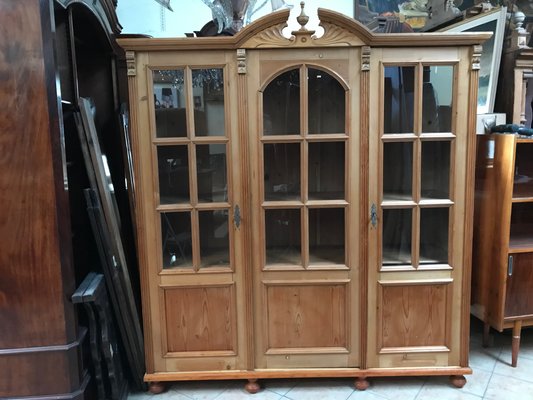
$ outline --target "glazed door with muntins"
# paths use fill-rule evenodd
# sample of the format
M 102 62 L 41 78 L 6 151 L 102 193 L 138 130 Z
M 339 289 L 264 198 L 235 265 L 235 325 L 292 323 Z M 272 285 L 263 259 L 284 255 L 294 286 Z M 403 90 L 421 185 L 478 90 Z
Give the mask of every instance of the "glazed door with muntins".
M 185 64 L 175 65 L 177 60 L 160 55 L 152 55 L 151 66 L 147 70 L 147 95 L 151 118 L 150 125 L 150 150 L 151 168 L 145 172 L 153 175 L 153 203 L 146 204 L 155 224 L 147 226 L 152 244 L 149 258 L 152 301 L 160 304 L 153 307 L 152 319 L 155 371 L 186 369 L 191 370 L 243 369 L 244 327 L 242 304 L 236 301 L 243 287 L 239 219 L 240 174 L 232 162 L 232 154 L 239 154 L 235 123 L 230 112 L 230 103 L 236 96 L 229 84 L 229 75 L 234 72 L 222 53 L 201 58 L 206 64 L 187 63 L 187 58 L 199 60 L 193 55 L 183 57 L 178 61 Z
M 277 59 L 275 52 L 250 51 L 248 73 L 248 94 L 252 104 L 250 108 L 250 138 L 252 190 L 252 227 L 253 253 L 255 360 L 256 368 L 341 367 L 358 366 L 358 283 L 356 276 L 358 269 L 357 225 L 348 223 L 357 219 L 357 180 L 352 170 L 358 159 L 354 145 L 358 143 L 358 126 L 351 122 L 358 105 L 358 71 L 351 61 L 337 52 L 325 52 L 318 63 L 304 63 L 297 60 L 311 58 L 308 52 L 300 50 L 290 59 Z

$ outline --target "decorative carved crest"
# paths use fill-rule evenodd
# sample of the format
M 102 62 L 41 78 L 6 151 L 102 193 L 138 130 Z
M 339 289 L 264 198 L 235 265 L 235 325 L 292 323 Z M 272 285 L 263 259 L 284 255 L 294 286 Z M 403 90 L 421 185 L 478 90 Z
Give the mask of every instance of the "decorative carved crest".
M 319 38 L 314 38 L 313 42 L 316 45 L 337 45 L 335 46 L 343 45 L 347 46 L 354 45 L 358 45 L 362 42 L 356 38 L 353 33 L 350 32 L 343 28 L 327 22 L 321 23 L 319 24 L 324 30 L 324 35 Z
M 246 66 L 246 50 L 241 48 L 236 50 L 237 56 L 237 66 L 238 74 L 245 74 L 247 73 Z
M 369 71 L 370 69 L 370 63 L 371 47 L 369 46 L 362 46 L 361 49 L 361 71 Z
M 472 70 L 480 70 L 480 64 L 482 51 L 483 49 L 481 45 L 475 45 L 473 46 L 472 59 Z

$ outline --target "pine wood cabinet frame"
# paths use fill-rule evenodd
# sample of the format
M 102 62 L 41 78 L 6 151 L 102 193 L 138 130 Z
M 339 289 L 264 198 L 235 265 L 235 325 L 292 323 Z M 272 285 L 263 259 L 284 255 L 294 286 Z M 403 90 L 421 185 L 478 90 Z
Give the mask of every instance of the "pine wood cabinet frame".
M 423 375 L 461 376 L 468 373 L 469 305 L 476 109 L 480 46 L 490 33 L 373 34 L 357 22 L 333 11 L 318 9 L 324 36 L 317 38 L 308 30 L 294 31 L 291 40 L 281 35 L 289 14 L 287 10 L 273 13 L 249 25 L 234 37 L 167 39 L 119 39 L 128 59 L 131 123 L 136 176 L 138 241 L 142 285 L 146 351 L 147 381 L 215 379 L 336 376 L 359 378 L 358 387 L 364 388 L 368 376 Z M 235 204 L 239 206 L 241 225 L 231 228 L 231 268 L 202 271 L 160 269 L 159 211 L 171 210 L 194 211 L 196 206 L 159 206 L 157 197 L 156 144 L 227 143 L 229 201 L 211 207 L 228 209 L 230 223 L 235 217 Z M 421 141 L 442 140 L 450 141 L 450 199 L 423 203 L 418 197 L 411 207 L 449 207 L 448 263 L 420 266 L 414 254 L 414 267 L 380 268 L 380 224 L 383 201 L 379 188 L 382 184 L 383 142 L 403 141 L 407 138 L 415 144 L 415 168 L 420 169 Z M 223 67 L 225 86 L 225 137 L 155 138 L 151 69 Z M 300 136 L 262 136 L 262 92 L 273 77 L 292 69 L 303 71 L 314 67 L 333 76 L 345 90 L 345 133 L 330 135 L 310 135 L 307 131 L 308 106 L 300 108 Z M 304 195 L 299 201 L 263 201 L 262 143 L 299 143 L 301 149 L 314 142 L 341 141 L 345 147 L 345 200 L 311 201 Z M 316 206 L 342 208 L 345 214 L 345 265 L 310 266 L 304 249 L 301 268 L 265 267 L 263 208 L 306 209 Z M 418 69 L 415 117 L 421 114 L 422 67 L 432 65 L 453 66 L 452 133 L 424 134 L 418 121 L 413 135 L 383 135 L 383 65 L 411 65 Z M 234 296 L 231 326 L 233 337 L 229 350 L 208 357 L 210 351 L 168 352 L 168 317 L 169 293 L 179 287 L 210 301 L 221 296 Z M 269 319 L 284 311 L 268 299 L 281 299 L 297 296 L 303 311 L 344 308 L 334 317 L 330 333 L 315 333 L 317 346 L 291 348 L 292 338 L 274 329 Z M 414 313 L 429 312 L 439 317 L 429 324 L 434 334 L 418 341 L 407 332 L 403 342 L 382 333 L 398 322 L 389 317 L 399 303 Z M 301 191 L 307 193 L 307 151 L 300 155 Z M 309 219 L 300 213 L 304 248 L 308 243 Z M 422 320 L 416 314 L 405 322 L 418 327 Z M 373 226 L 372 205 L 376 208 L 377 228 Z M 217 288 L 219 294 L 202 292 L 202 288 Z M 301 96 L 307 94 L 306 79 L 302 80 Z M 413 176 L 413 186 L 418 190 L 421 178 Z M 464 384 L 464 378 L 453 378 L 457 386 Z M 192 108 L 188 110 L 189 121 L 193 121 Z M 193 182 L 190 196 L 197 195 Z M 321 303 L 313 294 L 321 292 Z M 188 151 L 194 165 L 194 152 Z M 324 306 L 327 296 L 332 305 Z M 186 95 L 192 105 L 192 93 Z M 415 247 L 420 234 L 415 233 Z M 195 238 L 192 247 L 200 246 Z

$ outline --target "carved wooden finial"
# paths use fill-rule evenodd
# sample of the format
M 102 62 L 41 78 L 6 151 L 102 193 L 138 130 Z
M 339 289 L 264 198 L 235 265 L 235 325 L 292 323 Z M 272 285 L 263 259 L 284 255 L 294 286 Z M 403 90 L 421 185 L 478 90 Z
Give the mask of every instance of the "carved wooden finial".
M 307 28 L 304 26 L 308 23 L 309 19 L 309 16 L 306 15 L 304 11 L 305 3 L 306 2 L 302 1 L 300 3 L 301 8 L 301 12 L 299 16 L 297 17 L 297 21 L 301 26 L 300 31 L 307 31 Z
M 297 18 L 297 22 L 301 25 L 300 29 L 296 31 L 292 31 L 292 35 L 295 35 L 290 39 L 295 41 L 293 42 L 302 45 L 310 45 L 312 39 L 315 32 L 314 30 L 309 30 L 304 26 L 309 22 L 309 17 L 305 14 L 304 9 L 305 3 L 303 0 L 300 4 L 301 8 L 301 13 Z

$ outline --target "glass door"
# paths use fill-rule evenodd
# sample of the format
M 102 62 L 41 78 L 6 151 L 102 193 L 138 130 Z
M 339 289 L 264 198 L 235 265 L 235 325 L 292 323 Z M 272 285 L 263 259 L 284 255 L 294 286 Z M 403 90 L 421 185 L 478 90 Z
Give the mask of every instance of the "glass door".
M 451 358 L 458 359 L 458 348 L 455 344 L 460 331 L 451 329 L 461 288 L 463 262 L 461 248 L 464 235 L 464 177 L 467 161 L 463 151 L 468 134 L 464 124 L 458 124 L 467 109 L 464 97 L 458 97 L 457 74 L 466 72 L 452 61 L 427 64 L 418 60 L 411 62 L 382 62 L 373 78 L 374 89 L 371 93 L 371 111 L 369 139 L 370 156 L 369 183 L 369 298 L 368 309 L 370 321 L 375 321 L 375 326 L 369 327 L 368 344 L 368 362 L 370 367 L 387 366 L 393 367 L 414 366 L 421 359 L 439 365 L 449 365 Z M 442 54 L 442 59 L 458 57 L 452 52 Z
M 153 316 L 155 346 L 162 346 L 154 352 L 161 355 L 160 364 L 171 370 L 188 369 L 219 369 L 222 361 L 227 369 L 242 369 L 243 340 L 238 340 L 238 335 L 242 335 L 242 305 L 236 303 L 237 293 L 242 289 L 241 280 L 242 268 L 235 248 L 239 239 L 238 226 L 234 222 L 238 193 L 231 161 L 232 147 L 237 141 L 232 139 L 234 122 L 229 112 L 230 90 L 227 83 L 227 67 L 221 66 L 198 67 L 187 65 L 182 67 L 150 70 L 152 121 L 152 172 L 154 176 L 154 220 L 155 224 L 154 251 L 150 255 L 152 281 L 158 285 L 154 298 L 158 299 L 160 313 Z
M 356 364 L 352 343 L 356 335 L 350 327 L 351 319 L 357 317 L 357 311 L 351 316 L 355 302 L 352 295 L 352 261 L 356 252 L 355 247 L 349 248 L 350 229 L 348 222 L 352 212 L 350 190 L 358 182 L 348 183 L 351 126 L 347 110 L 352 95 L 345 80 L 326 66 L 298 64 L 279 69 L 278 60 L 278 70 L 259 83 L 250 81 L 262 88 L 254 94 L 259 97 L 256 111 L 259 123 L 252 140 L 254 165 L 258 178 L 253 186 L 257 191 L 253 204 L 255 218 L 254 231 L 254 255 L 256 358 L 256 367 L 296 368 L 303 363 L 308 367 L 344 367 Z

